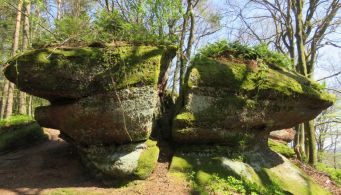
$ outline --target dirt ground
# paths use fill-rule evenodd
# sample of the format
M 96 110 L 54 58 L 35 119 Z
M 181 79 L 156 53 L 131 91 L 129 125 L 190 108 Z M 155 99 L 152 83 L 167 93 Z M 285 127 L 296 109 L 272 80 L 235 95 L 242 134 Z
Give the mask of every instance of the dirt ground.
M 47 129 L 50 140 L 35 146 L 28 148 L 22 148 L 13 152 L 0 154 L 0 195 L 25 194 L 32 194 L 99 194 L 146 194 L 150 195 L 169 194 L 181 195 L 190 193 L 190 189 L 189 184 L 182 181 L 177 181 L 167 175 L 170 159 L 167 145 L 161 146 L 161 155 L 156 169 L 148 179 L 144 181 L 140 181 L 133 185 L 119 188 L 108 188 L 104 186 L 89 175 L 84 167 L 80 163 L 75 151 L 69 144 L 58 138 L 59 131 Z

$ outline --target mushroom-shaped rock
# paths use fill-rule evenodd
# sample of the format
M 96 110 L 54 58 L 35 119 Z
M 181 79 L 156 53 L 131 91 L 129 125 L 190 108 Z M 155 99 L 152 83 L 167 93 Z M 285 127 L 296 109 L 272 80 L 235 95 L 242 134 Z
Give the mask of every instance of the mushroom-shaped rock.
M 216 58 L 198 55 L 193 61 L 188 70 L 185 81 L 184 98 L 184 106 L 175 117 L 172 133 L 174 141 L 184 143 L 225 143 L 233 145 L 241 140 L 237 137 L 263 137 L 255 139 L 259 142 L 266 143 L 269 132 L 274 130 L 288 128 L 300 123 L 314 118 L 323 110 L 332 105 L 335 97 L 323 91 L 321 86 L 301 75 L 275 65 L 268 65 L 262 61 L 250 60 L 238 60 L 222 56 Z
M 150 145 L 148 139 L 153 127 L 154 115 L 156 113 L 159 99 L 158 94 L 158 86 L 162 81 L 170 61 L 175 55 L 176 48 L 171 46 L 135 45 L 123 44 L 119 46 L 109 46 L 102 48 L 85 47 L 81 48 L 49 48 L 34 50 L 24 53 L 9 60 L 5 69 L 5 76 L 21 90 L 36 96 L 44 98 L 50 101 L 51 105 L 36 108 L 35 117 L 39 124 L 44 127 L 59 129 L 64 139 L 77 147 L 85 164 L 95 170 L 96 174 L 104 177 L 145 178 L 151 173 L 157 160 L 159 151 L 156 144 Z M 148 160 L 144 155 L 147 151 Z
M 24 53 L 9 60 L 4 72 L 6 77 L 12 82 L 16 84 L 19 89 L 33 95 L 59 103 L 64 100 L 72 100 L 80 98 L 127 88 L 127 87 L 148 85 L 154 86 L 158 80 L 160 70 L 161 60 L 168 61 L 174 57 L 175 47 L 140 45 L 121 45 L 123 46 L 100 48 L 93 48 L 89 47 L 79 48 L 48 48 L 29 51 Z

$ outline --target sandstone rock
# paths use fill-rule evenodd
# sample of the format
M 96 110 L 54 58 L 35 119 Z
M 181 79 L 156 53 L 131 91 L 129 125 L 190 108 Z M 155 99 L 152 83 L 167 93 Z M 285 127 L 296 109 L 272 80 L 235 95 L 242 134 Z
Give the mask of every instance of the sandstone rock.
M 193 149 L 178 150 L 173 157 L 169 172 L 171 176 L 183 179 L 190 178 L 195 187 L 193 190 L 197 190 L 204 194 L 221 194 L 230 193 L 237 189 L 228 189 L 228 184 L 238 184 L 237 179 L 241 180 L 242 185 L 254 186 L 246 192 L 238 192 L 244 194 L 283 194 L 306 195 L 311 195 L 330 194 L 307 176 L 303 171 L 298 168 L 283 156 L 274 152 L 266 150 L 250 150 L 243 153 L 238 153 L 229 147 L 215 146 L 197 146 L 197 149 Z M 277 189 L 269 188 L 269 186 L 277 186 Z M 233 180 L 227 180 L 232 177 L 236 179 Z
M 280 141 L 287 142 L 292 142 L 290 141 L 294 140 L 296 132 L 295 131 L 293 128 L 290 128 L 286 129 L 278 130 L 270 132 L 270 136 L 269 138 Z
M 30 51 L 15 57 L 10 60 L 4 71 L 6 77 L 12 82 L 16 84 L 19 89 L 33 95 L 47 99 L 53 102 L 57 102 L 76 99 L 97 94 L 100 94 L 133 86 L 150 85 L 155 85 L 159 76 L 161 60 L 168 61 L 174 57 L 175 49 L 172 47 L 139 45 L 141 46 L 126 45 L 121 46 L 102 48 L 93 48 L 89 47 L 81 48 L 49 48 Z
M 138 179 L 145 179 L 151 174 L 155 167 L 157 162 L 159 153 L 159 149 L 156 145 L 155 141 L 149 140 L 145 142 L 133 143 L 115 146 L 116 145 L 106 146 L 96 146 L 84 147 L 78 146 L 82 159 L 85 164 L 92 172 L 95 176 L 107 183 L 114 182 L 110 180 L 117 179 L 127 179 L 131 178 Z
M 118 46 L 108 46 L 100 48 L 87 47 L 79 48 L 49 48 L 30 51 L 11 59 L 5 69 L 5 74 L 8 79 L 16 84 L 19 89 L 26 92 L 49 100 L 52 105 L 39 107 L 35 110 L 35 118 L 41 126 L 60 130 L 63 138 L 78 148 L 83 160 L 90 169 L 100 175 L 102 179 L 121 178 L 143 179 L 149 176 L 154 168 L 158 158 L 159 151 L 155 142 L 149 141 L 145 142 L 149 137 L 153 127 L 154 117 L 159 100 L 158 93 L 158 86 L 161 82 L 171 60 L 175 55 L 176 47 L 170 46 L 134 45 L 125 44 Z
M 132 87 L 128 89 L 123 89 L 109 94 L 103 94 L 81 98 L 78 102 L 62 105 L 53 105 L 36 108 L 35 115 L 36 120 L 43 126 L 51 128 L 60 129 L 77 143 L 88 144 L 110 144 L 114 143 L 119 144 L 141 141 L 148 139 L 152 129 L 153 117 L 156 108 L 156 104 L 158 99 L 156 90 L 151 86 L 145 86 L 141 87 Z
M 246 134 L 255 135 L 263 134 L 266 137 L 270 131 L 291 127 L 297 124 L 314 118 L 323 110 L 327 108 L 333 104 L 334 97 L 328 93 L 324 93 L 318 84 L 296 73 L 291 72 L 285 69 L 274 66 L 260 65 L 258 69 L 249 69 L 247 63 L 232 61 L 222 58 L 216 59 L 200 56 L 193 60 L 185 80 L 186 84 L 185 93 L 185 104 L 173 121 L 173 129 L 172 134 L 174 141 L 185 143 L 229 143 L 234 140 L 238 141 L 238 137 Z M 260 137 L 256 136 L 259 142 Z M 264 137 L 263 141 L 266 142 Z

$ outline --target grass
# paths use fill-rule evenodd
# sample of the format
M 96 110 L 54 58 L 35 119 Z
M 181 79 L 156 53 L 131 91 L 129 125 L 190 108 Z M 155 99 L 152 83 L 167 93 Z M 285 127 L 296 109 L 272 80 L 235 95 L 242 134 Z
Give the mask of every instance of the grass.
M 289 147 L 289 146 L 274 140 L 270 139 L 268 140 L 268 144 L 271 150 L 273 150 L 273 151 L 281 154 L 285 156 L 286 157 L 291 158 L 295 157 L 295 153 L 293 149 Z
M 31 117 L 26 115 L 15 115 L 17 116 L 13 116 L 7 119 L 1 120 L 0 121 L 0 132 L 7 127 L 9 127 L 13 125 L 21 124 L 25 124 L 30 123 L 35 120 Z
M 333 181 L 334 181 L 339 185 L 341 186 L 341 169 L 340 169 L 329 167 L 326 165 L 322 163 L 317 163 L 316 168 L 317 170 L 327 173 Z
M 47 135 L 45 135 L 42 129 L 31 117 L 23 115 L 14 116 L 4 120 L 0 121 L 0 151 L 11 150 L 21 146 L 31 145 L 42 141 L 47 139 Z

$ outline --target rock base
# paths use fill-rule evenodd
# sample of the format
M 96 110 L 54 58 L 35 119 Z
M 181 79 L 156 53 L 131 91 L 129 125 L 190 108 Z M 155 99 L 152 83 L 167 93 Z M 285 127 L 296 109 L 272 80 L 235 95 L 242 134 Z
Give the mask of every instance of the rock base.
M 316 183 L 315 183 L 304 173 L 283 156 L 268 149 L 243 152 L 235 152 L 232 148 L 224 146 L 199 146 L 195 147 L 193 145 L 191 149 L 179 149 L 172 159 L 172 163 L 170 169 L 170 174 L 179 178 L 190 180 L 193 185 L 194 190 L 200 193 L 206 193 L 221 194 L 233 192 L 245 194 L 253 194 L 252 192 L 260 194 L 287 194 L 312 195 L 329 194 Z M 238 185 L 243 187 L 238 189 Z
M 155 141 L 147 140 L 146 142 L 142 142 L 122 145 L 116 146 L 91 146 L 86 148 L 79 146 L 77 146 L 79 152 L 83 163 L 89 170 L 91 175 L 102 181 L 104 184 L 112 186 L 115 185 L 119 185 L 123 183 L 138 179 L 145 179 L 150 176 L 156 166 L 159 154 L 159 149 Z

